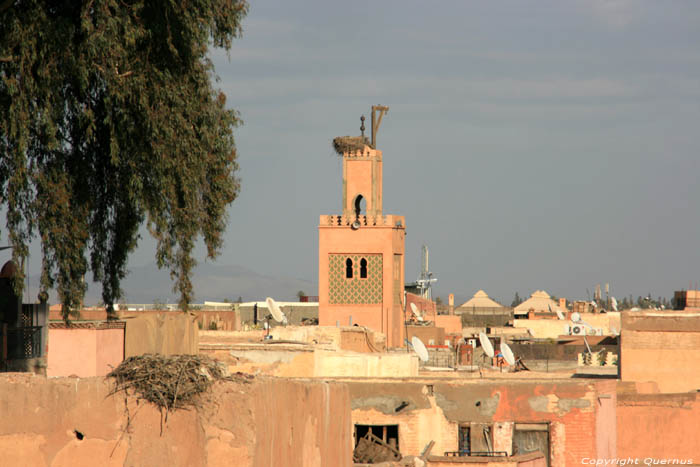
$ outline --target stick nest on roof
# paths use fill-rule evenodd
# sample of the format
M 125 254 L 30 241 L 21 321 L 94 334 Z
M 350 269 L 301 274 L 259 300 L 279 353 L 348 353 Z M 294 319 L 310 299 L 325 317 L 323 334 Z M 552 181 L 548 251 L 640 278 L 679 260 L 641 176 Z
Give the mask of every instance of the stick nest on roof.
M 365 145 L 370 146 L 369 138 L 361 136 L 341 136 L 333 139 L 333 147 L 337 154 L 342 156 L 344 153 L 351 152 L 355 152 L 360 151 L 364 149 Z
M 129 357 L 111 372 L 107 376 L 115 379 L 116 385 L 111 395 L 121 391 L 127 392 L 131 390 L 140 398 L 151 402 L 167 412 L 174 409 L 184 408 L 197 405 L 197 396 L 207 391 L 215 381 L 231 381 L 235 379 L 225 374 L 225 370 L 214 360 L 206 356 L 196 355 L 181 355 L 167 356 L 151 354 Z

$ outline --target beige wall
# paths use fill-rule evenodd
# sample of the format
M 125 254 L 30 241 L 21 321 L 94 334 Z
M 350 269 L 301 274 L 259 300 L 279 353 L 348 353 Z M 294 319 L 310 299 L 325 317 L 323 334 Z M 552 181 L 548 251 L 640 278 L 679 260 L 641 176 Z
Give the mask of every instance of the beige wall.
M 103 376 L 108 373 L 124 359 L 124 328 L 114 328 L 100 329 L 93 327 L 86 328 L 49 328 L 49 342 L 47 360 L 47 376 L 52 377 L 76 375 L 80 377 Z
M 623 319 L 620 350 L 620 376 L 622 381 L 655 382 L 662 393 L 675 393 L 700 390 L 700 313 L 668 312 L 626 312 Z
M 363 353 L 306 348 L 279 345 L 271 346 L 232 346 L 230 350 L 220 350 L 221 353 L 204 351 L 213 354 L 217 358 L 231 356 L 235 358 L 234 362 L 229 361 L 230 372 L 258 373 L 282 377 L 302 378 L 318 377 L 322 378 L 337 377 L 409 377 L 418 375 L 419 368 L 418 359 L 415 353 Z
M 572 326 L 571 320 L 545 319 L 514 319 L 514 328 L 531 329 L 534 333 L 534 337 L 541 338 L 555 338 L 564 334 L 564 325 Z M 595 328 L 602 328 L 604 335 L 611 335 L 611 328 L 615 328 L 619 333 L 621 328 L 620 323 L 620 312 L 610 312 L 608 313 L 587 313 L 581 315 L 583 321 Z
M 0 427 L 0 464 L 10 466 L 90 467 L 95 466 L 201 467 L 207 466 L 296 467 L 351 466 L 349 395 L 345 386 L 334 383 L 264 379 L 216 384 L 199 409 L 174 411 L 163 424 L 160 412 L 152 405 L 119 395 L 109 396 L 110 384 L 103 378 L 47 378 L 18 374 L 1 374 L 0 379 L 0 405 L 3 409 Z M 81 441 L 76 436 L 76 430 L 84 436 Z

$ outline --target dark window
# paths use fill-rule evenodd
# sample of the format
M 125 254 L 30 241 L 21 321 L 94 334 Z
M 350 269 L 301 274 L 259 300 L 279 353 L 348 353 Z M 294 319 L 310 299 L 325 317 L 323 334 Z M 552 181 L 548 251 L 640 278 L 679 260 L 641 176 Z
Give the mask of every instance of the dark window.
M 461 425 L 459 428 L 459 456 L 470 456 L 470 426 Z
M 512 441 L 512 449 L 513 455 L 524 454 L 531 452 L 538 451 L 544 454 L 548 466 L 549 464 L 549 428 L 548 424 L 534 423 L 516 423 L 514 429 Z
M 355 199 L 354 206 L 354 210 L 357 218 L 361 215 L 364 210 L 366 202 L 365 201 L 362 195 L 358 195 Z
M 353 276 L 353 268 L 352 259 L 348 258 L 346 260 L 346 278 L 352 278 Z
M 367 260 L 364 258 L 362 258 L 360 264 L 360 277 L 363 278 L 367 278 Z
M 355 450 L 354 457 L 360 462 L 380 462 L 383 460 L 397 460 L 402 457 L 397 454 L 400 452 L 399 443 L 399 425 L 358 425 L 355 425 Z M 367 446 L 368 442 L 376 446 L 372 450 L 362 449 Z M 380 443 L 385 443 L 392 448 L 389 449 L 383 448 Z M 364 438 L 367 441 L 363 443 L 359 442 Z M 371 460 L 369 457 L 375 457 Z

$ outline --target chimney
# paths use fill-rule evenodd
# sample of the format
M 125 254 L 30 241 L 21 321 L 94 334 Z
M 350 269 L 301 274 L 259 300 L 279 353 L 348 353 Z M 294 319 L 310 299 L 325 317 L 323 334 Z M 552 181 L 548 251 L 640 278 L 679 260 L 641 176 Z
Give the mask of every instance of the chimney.
M 454 315 L 454 294 L 450 293 L 448 297 L 448 301 L 449 311 L 448 310 L 449 315 Z

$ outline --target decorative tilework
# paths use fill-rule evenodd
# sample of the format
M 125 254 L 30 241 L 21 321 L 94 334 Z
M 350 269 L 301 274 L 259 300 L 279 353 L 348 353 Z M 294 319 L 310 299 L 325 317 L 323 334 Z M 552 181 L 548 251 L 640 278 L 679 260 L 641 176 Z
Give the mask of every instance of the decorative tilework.
M 329 254 L 329 303 L 334 304 L 373 304 L 382 302 L 382 281 L 383 263 L 381 254 L 357 255 L 351 255 Z M 360 278 L 360 262 L 363 257 L 367 260 L 367 278 Z M 353 263 L 353 278 L 346 278 L 346 261 L 349 257 Z

